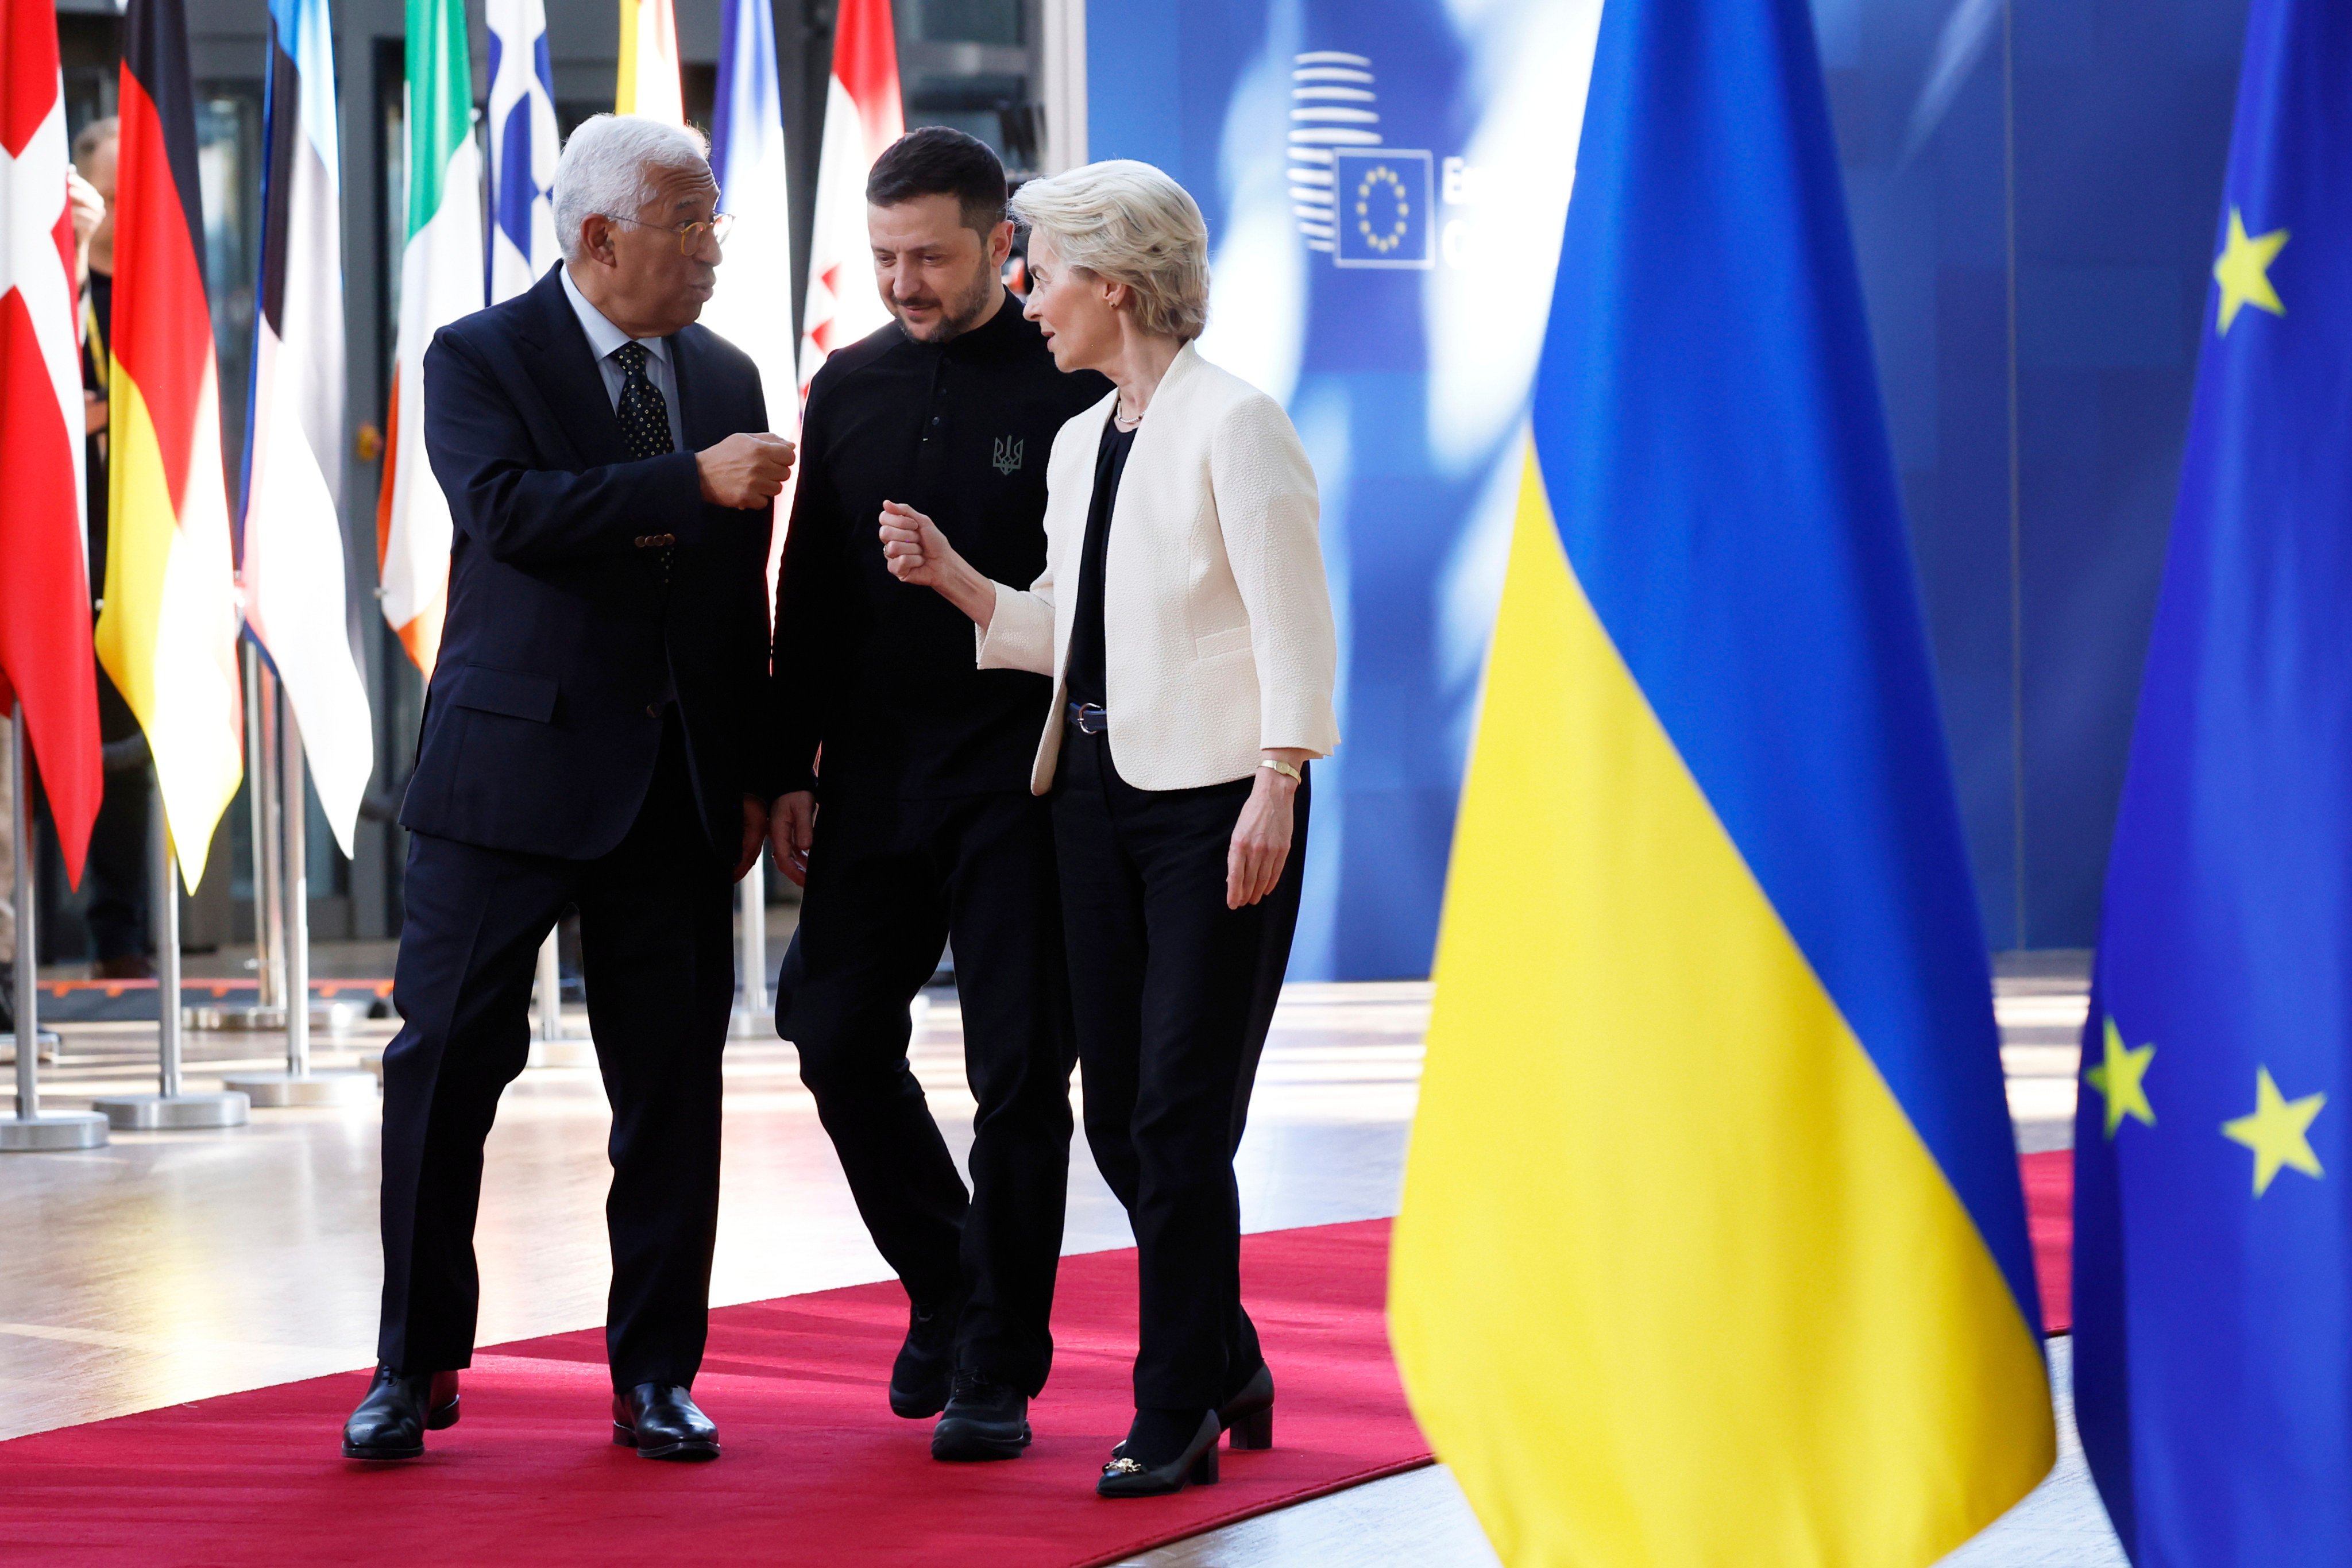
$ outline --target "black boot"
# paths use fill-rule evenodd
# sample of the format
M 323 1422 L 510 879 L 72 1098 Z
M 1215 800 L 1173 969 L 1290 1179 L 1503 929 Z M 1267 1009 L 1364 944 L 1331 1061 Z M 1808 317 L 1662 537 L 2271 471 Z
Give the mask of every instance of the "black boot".
M 1181 1490 L 1187 1484 L 1213 1484 L 1219 1479 L 1217 1446 L 1222 1431 L 1216 1410 L 1179 1411 L 1147 1408 L 1139 1410 L 1120 1456 L 1106 1466 L 1096 1488 L 1099 1496 L 1112 1499 L 1166 1495 Z
M 980 1461 L 1017 1458 L 1033 1439 L 1026 1415 L 1027 1397 L 1018 1390 L 972 1373 L 957 1373 L 953 1379 L 950 1396 L 932 1437 L 931 1453 L 935 1459 L 948 1461 Z
M 344 1426 L 341 1453 L 347 1458 L 378 1461 L 412 1459 L 423 1456 L 425 1430 L 442 1430 L 457 1423 L 459 1414 L 458 1373 L 455 1371 L 406 1374 L 379 1365 L 368 1392 Z
M 954 1341 L 961 1312 L 961 1301 L 948 1303 L 928 1311 L 910 1305 L 909 1327 L 893 1367 L 888 1394 L 890 1409 L 901 1418 L 919 1419 L 939 1415 L 949 1402 L 951 1390 Z

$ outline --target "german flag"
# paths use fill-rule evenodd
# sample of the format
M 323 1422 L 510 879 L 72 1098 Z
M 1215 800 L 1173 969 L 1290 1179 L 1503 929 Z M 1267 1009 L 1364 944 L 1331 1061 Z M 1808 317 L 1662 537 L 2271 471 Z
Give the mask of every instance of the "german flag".
M 242 716 L 236 651 L 240 623 L 220 440 L 217 374 L 203 258 L 203 229 L 185 23 L 181 0 L 130 0 L 120 95 L 121 136 L 110 387 L 110 544 L 97 642 L 99 657 L 142 725 L 153 753 L 168 825 L 189 886 L 200 879 L 212 835 L 240 782 Z

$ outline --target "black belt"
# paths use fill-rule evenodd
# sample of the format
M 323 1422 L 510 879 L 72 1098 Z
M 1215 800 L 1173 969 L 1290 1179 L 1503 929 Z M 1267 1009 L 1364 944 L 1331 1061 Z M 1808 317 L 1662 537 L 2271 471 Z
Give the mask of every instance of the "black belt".
M 1108 710 L 1101 705 L 1088 703 L 1068 702 L 1066 706 L 1066 719 L 1068 723 L 1082 733 L 1092 735 L 1106 734 L 1108 730 Z

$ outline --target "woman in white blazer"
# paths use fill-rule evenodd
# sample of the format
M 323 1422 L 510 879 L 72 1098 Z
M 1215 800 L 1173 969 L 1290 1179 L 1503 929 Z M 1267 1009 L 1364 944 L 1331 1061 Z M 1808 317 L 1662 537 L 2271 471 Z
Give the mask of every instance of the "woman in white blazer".
M 879 520 L 887 559 L 901 581 L 935 588 L 973 618 L 979 665 L 1047 672 L 1058 682 L 1033 771 L 1033 790 L 1051 794 L 1090 1148 L 1129 1214 L 1140 1252 L 1141 1311 L 1133 1426 L 1097 1485 L 1103 1496 L 1151 1496 L 1216 1479 L 1216 1441 L 1230 1427 L 1236 1448 L 1270 1446 L 1273 1384 L 1239 1292 L 1239 1212 L 1232 1160 L 1296 926 L 1309 800 L 1307 764 L 1336 747 L 1334 628 L 1317 533 L 1317 482 L 1293 427 L 1276 402 L 1197 355 L 1208 297 L 1207 234 L 1197 206 L 1178 184 L 1151 165 L 1115 160 L 1023 185 L 1013 209 L 1031 227 L 1029 316 L 1043 327 L 1061 370 L 1098 369 L 1117 390 L 1060 429 L 1050 458 L 1046 571 L 1025 588 L 989 581 L 959 557 L 928 517 L 892 503 Z

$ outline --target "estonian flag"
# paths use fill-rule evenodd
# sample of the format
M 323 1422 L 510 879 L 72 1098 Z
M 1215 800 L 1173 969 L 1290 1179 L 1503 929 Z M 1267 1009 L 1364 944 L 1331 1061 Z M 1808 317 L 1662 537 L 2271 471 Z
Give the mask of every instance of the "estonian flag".
M 2142 1568 L 2352 1563 L 2352 14 L 2340 0 L 2253 0 L 2249 23 L 2182 480 L 2108 872 L 2075 1132 L 2076 1411 L 2092 1471 L 2123 1543 Z
M 1604 0 L 1533 412 L 1533 437 L 1451 868 L 1423 1085 L 1394 1241 L 1391 1330 L 1415 1412 L 1512 1568 L 1807 1563 L 1925 1568 L 1996 1518 L 2047 1471 L 2054 1447 L 2039 1315 L 1987 971 L 1805 0 Z
M 347 858 L 374 761 L 373 720 L 354 643 L 340 499 L 343 476 L 345 363 L 338 140 L 331 18 L 327 0 L 271 0 L 265 113 L 262 248 L 248 410 L 240 573 L 247 622 L 284 685 L 324 815 Z
M 184 16 L 181 0 L 131 0 L 124 19 L 110 395 L 110 529 L 102 610 L 96 630 L 98 656 L 142 725 L 151 746 L 173 847 L 191 889 L 201 879 L 215 826 L 242 780 L 242 704 L 236 647 L 240 623 L 220 440 L 217 373 L 204 266 L 204 237 Z

